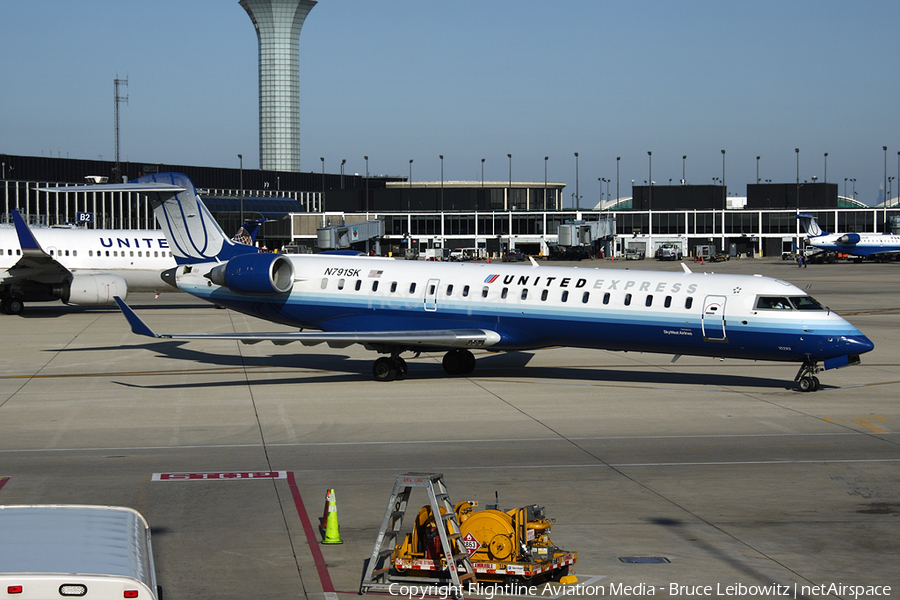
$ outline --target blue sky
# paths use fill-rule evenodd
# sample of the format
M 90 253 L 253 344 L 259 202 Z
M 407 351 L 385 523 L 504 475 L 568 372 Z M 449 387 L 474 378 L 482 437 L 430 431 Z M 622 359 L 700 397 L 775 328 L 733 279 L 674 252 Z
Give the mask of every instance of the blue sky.
M 367 154 L 370 173 L 406 176 L 413 158 L 413 180 L 439 180 L 442 153 L 446 180 L 480 180 L 482 157 L 487 180 L 507 180 L 511 152 L 513 180 L 544 181 L 544 157 L 549 155 L 549 180 L 566 182 L 567 203 L 576 189 L 574 152 L 579 152 L 579 189 L 584 207 L 599 201 L 599 177 L 611 179 L 610 192 L 615 196 L 616 156 L 620 156 L 620 194 L 629 195 L 631 180 L 647 180 L 651 150 L 653 179 L 659 186 L 680 180 L 684 154 L 688 183 L 705 184 L 722 175 L 722 148 L 729 192 L 742 195 L 756 177 L 756 156 L 760 156 L 760 178 L 781 182 L 795 181 L 799 148 L 800 180 L 823 179 L 827 152 L 827 178 L 844 191 L 844 178 L 854 178 L 861 201 L 875 203 L 884 178 L 885 144 L 888 176 L 898 176 L 900 137 L 900 3 L 893 1 L 773 0 L 737 1 L 461 0 L 321 0 L 308 15 L 300 40 L 302 171 L 320 171 L 322 155 L 328 172 L 338 172 L 341 158 L 347 160 L 346 173 L 363 173 Z M 245 168 L 258 168 L 257 38 L 250 19 L 235 0 L 34 0 L 27 2 L 0 1 L 0 153 L 113 159 L 113 79 L 129 77 L 129 105 L 121 107 L 121 157 L 132 161 L 236 167 L 241 152 Z

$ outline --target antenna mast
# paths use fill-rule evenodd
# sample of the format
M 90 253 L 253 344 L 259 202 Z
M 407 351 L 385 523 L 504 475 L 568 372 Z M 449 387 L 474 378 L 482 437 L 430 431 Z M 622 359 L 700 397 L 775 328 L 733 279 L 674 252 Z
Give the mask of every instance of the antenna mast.
M 120 129 L 119 106 L 122 102 L 128 105 L 128 94 L 121 96 L 119 90 L 120 84 L 127 88 L 128 84 L 128 77 L 124 80 L 119 79 L 117 74 L 114 83 L 114 96 L 115 144 L 115 168 L 114 175 L 116 180 L 119 180 L 121 175 L 120 160 Z

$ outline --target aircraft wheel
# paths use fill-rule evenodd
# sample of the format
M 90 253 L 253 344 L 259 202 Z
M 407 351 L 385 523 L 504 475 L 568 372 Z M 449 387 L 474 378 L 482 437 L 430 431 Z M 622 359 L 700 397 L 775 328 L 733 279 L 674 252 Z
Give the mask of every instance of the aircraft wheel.
M 461 373 L 468 374 L 474 371 L 476 364 L 476 360 L 473 354 L 468 350 L 462 350 L 460 353 L 463 359 Z
M 23 302 L 17 299 L 13 298 L 5 301 L 5 310 L 7 314 L 12 315 L 19 315 L 23 312 L 24 308 Z
M 445 354 L 442 363 L 445 372 L 450 375 L 457 375 L 462 373 L 462 369 L 463 361 L 459 350 L 451 350 Z
M 801 392 L 808 392 L 813 391 L 814 382 L 812 377 L 804 376 L 798 380 L 798 386 Z
M 396 379 L 403 379 L 406 377 L 408 370 L 408 366 L 405 360 L 399 357 L 392 359 L 393 363 L 396 370 Z
M 818 391 L 820 387 L 820 383 L 819 379 L 815 376 L 811 376 L 812 384 L 812 389 L 809 391 Z
M 376 381 L 393 381 L 397 375 L 397 371 L 392 360 L 386 357 L 381 357 L 376 360 L 373 366 L 373 376 Z

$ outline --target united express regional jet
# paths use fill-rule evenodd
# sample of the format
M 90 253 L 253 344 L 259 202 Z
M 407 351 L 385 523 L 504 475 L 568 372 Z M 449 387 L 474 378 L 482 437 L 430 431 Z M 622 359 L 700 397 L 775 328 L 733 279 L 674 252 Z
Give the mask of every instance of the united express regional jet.
M 385 355 L 374 362 L 373 373 L 377 381 L 389 381 L 407 375 L 403 352 L 444 351 L 443 367 L 451 375 L 472 373 L 476 362 L 471 349 L 522 350 L 559 346 L 703 356 L 791 362 L 800 364 L 795 380 L 802 391 L 817 390 L 819 371 L 858 363 L 860 354 L 873 350 L 873 343 L 851 324 L 790 283 L 760 276 L 697 274 L 684 267 L 684 273 L 613 270 L 542 266 L 425 262 L 324 254 L 306 255 L 265 254 L 227 239 L 197 195 L 193 185 L 184 174 L 153 174 L 116 187 L 147 194 L 179 266 L 164 273 L 166 282 L 208 301 L 268 320 L 300 328 L 299 332 L 235 334 L 156 334 L 122 301 L 118 301 L 135 333 L 158 338 L 197 339 L 233 339 L 248 343 L 264 341 L 343 347 L 356 343 Z
M 21 314 L 25 302 L 39 302 L 59 300 L 67 304 L 85 306 L 113 304 L 115 296 L 124 298 L 129 291 L 151 291 L 161 289 L 159 273 L 176 265 L 165 236 L 161 230 L 115 230 L 60 228 L 29 228 L 17 210 L 12 210 L 14 228 L 0 228 L 0 311 L 6 314 Z

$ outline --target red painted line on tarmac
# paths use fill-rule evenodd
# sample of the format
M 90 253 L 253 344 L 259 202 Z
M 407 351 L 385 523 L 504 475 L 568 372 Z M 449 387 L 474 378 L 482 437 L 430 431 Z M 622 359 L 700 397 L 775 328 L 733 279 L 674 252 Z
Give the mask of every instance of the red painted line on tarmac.
M 303 503 L 293 472 L 289 471 L 287 475 L 288 482 L 295 504 L 300 519 L 314 560 L 321 584 L 325 593 L 336 593 L 319 545 L 317 530 L 313 527 Z

